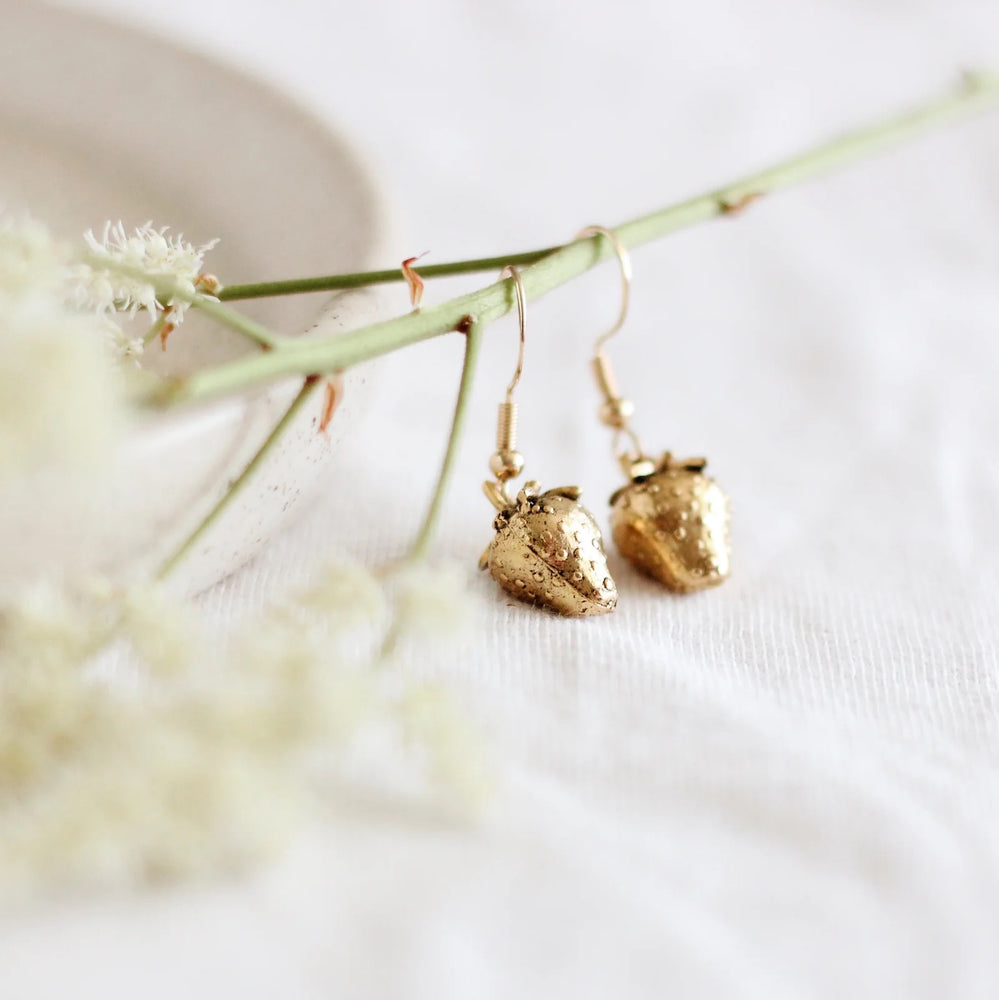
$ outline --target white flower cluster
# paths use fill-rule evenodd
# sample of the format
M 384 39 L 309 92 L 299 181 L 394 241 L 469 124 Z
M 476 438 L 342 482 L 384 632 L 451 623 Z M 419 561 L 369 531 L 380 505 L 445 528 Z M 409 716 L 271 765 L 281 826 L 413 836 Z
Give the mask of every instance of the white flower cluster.
M 193 296 L 198 289 L 203 269 L 205 253 L 217 245 L 218 239 L 199 246 L 186 242 L 181 235 L 169 235 L 169 227 L 155 228 L 150 221 L 128 233 L 120 221 L 116 224 L 107 223 L 99 240 L 91 230 L 84 237 L 92 256 L 79 273 L 78 299 L 81 305 L 100 314 L 126 313 L 133 316 L 142 309 L 154 317 L 158 311 L 157 281 L 164 281 L 173 291 L 166 294 L 165 306 L 169 309 L 171 322 L 180 323 L 189 305 L 184 296 Z
M 0 894 L 60 884 L 133 884 L 245 867 L 281 846 L 302 806 L 323 786 L 316 768 L 361 727 L 395 731 L 399 744 L 415 746 L 428 777 L 474 806 L 489 787 L 474 734 L 453 703 L 437 688 L 406 681 L 404 665 L 385 661 L 385 634 L 393 632 L 396 650 L 416 639 L 412 606 L 401 621 L 393 582 L 383 583 L 362 569 L 338 567 L 325 572 L 309 590 L 260 617 L 235 639 L 212 643 L 187 610 L 153 588 L 120 593 L 100 583 L 74 590 L 40 587 L 0 613 Z M 109 672 L 93 654 L 109 642 L 129 644 L 139 668 L 126 684 L 119 669 Z M 424 591 L 441 592 L 439 575 L 426 569 L 421 575 Z M 438 614 L 432 630 L 437 641 L 444 623 Z M 415 586 L 416 575 L 408 570 L 405 587 Z

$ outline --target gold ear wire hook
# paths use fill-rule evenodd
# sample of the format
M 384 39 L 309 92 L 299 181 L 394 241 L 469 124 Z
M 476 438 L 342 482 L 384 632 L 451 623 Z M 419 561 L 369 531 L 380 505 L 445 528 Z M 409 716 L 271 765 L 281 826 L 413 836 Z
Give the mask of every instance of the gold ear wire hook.
M 519 345 L 516 369 L 505 395 L 505 401 L 499 404 L 498 410 L 496 451 L 490 458 L 489 466 L 499 485 L 491 483 L 483 484 L 488 499 L 500 510 L 512 504 L 506 490 L 506 482 L 520 474 L 524 466 L 524 458 L 516 449 L 517 415 L 517 405 L 514 399 L 514 393 L 522 376 L 526 341 L 526 296 L 519 270 L 512 266 L 506 266 L 501 273 L 501 279 L 513 277 L 519 324 Z
M 577 235 L 576 240 L 598 235 L 603 236 L 610 242 L 616 253 L 620 269 L 622 284 L 622 296 L 620 310 L 617 320 L 611 329 L 596 339 L 594 347 L 594 354 L 596 358 L 603 354 L 603 345 L 619 332 L 623 326 L 627 316 L 630 304 L 630 295 L 632 279 L 632 267 L 630 255 L 622 242 L 613 231 L 601 226 L 588 226 Z
M 518 312 L 519 330 L 519 345 L 517 365 L 513 378 L 507 390 L 506 397 L 506 403 L 513 403 L 513 394 L 521 378 L 523 369 L 526 340 L 526 297 L 522 279 L 518 268 L 508 265 L 501 270 L 500 280 L 513 277 Z
M 633 403 L 621 395 L 610 360 L 605 350 L 605 344 L 622 329 L 629 309 L 632 275 L 631 259 L 626 247 L 613 231 L 601 226 L 588 226 L 577 235 L 576 240 L 594 236 L 602 236 L 610 242 L 617 256 L 622 282 L 621 305 L 617 319 L 613 326 L 596 340 L 591 365 L 598 387 L 604 399 L 599 411 L 600 420 L 615 431 L 614 449 L 623 468 L 629 477 L 645 475 L 652 471 L 654 464 L 645 454 L 641 441 L 628 422 L 635 411 Z M 619 451 L 621 436 L 627 436 L 632 446 L 629 450 Z

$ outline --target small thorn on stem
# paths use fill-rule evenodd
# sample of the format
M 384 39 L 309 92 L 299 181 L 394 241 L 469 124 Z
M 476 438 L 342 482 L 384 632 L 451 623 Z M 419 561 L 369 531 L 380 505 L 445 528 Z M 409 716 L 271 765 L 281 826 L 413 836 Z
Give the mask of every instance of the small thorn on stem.
M 455 331 L 459 333 L 467 336 L 473 328 L 475 321 L 473 316 L 467 314 L 460 319 L 455 328 Z
M 408 258 L 402 262 L 401 269 L 410 291 L 411 305 L 417 310 L 421 304 L 424 287 L 424 282 L 412 266 L 430 251 L 426 251 L 416 256 Z
M 322 413 L 319 425 L 319 430 L 321 434 L 326 434 L 335 412 L 340 398 L 339 385 L 339 378 L 334 378 L 326 381 L 324 388 L 324 400 Z
M 176 324 L 169 319 L 172 311 L 169 307 L 164 313 L 162 319 L 162 323 L 159 330 L 159 337 L 162 351 L 166 351 L 168 337 L 176 328 Z
M 723 215 L 736 215 L 741 213 L 751 204 L 763 196 L 763 192 L 749 192 L 734 200 L 730 200 L 723 197 L 719 199 L 719 207 Z

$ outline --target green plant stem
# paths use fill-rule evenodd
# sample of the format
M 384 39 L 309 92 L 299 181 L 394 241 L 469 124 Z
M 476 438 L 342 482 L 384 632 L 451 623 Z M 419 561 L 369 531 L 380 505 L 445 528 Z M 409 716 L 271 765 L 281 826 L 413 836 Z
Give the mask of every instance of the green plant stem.
M 425 559 L 434 538 L 453 470 L 465 424 L 483 332 L 478 325 L 472 324 L 467 331 L 461 378 L 447 446 L 434 490 L 419 531 L 402 563 L 414 563 Z M 399 648 L 402 632 L 400 620 L 397 615 L 392 621 L 384 637 L 379 657 L 379 663 L 386 664 L 391 662 Z
M 167 402 L 201 399 L 239 390 L 289 374 L 322 373 L 343 369 L 412 344 L 475 324 L 483 326 L 506 313 L 513 305 L 510 279 L 438 305 L 340 335 L 312 339 L 282 340 L 277 350 L 228 363 L 196 374 L 172 387 Z M 755 198 L 802 181 L 944 123 L 999 104 L 999 81 L 982 77 L 968 77 L 959 89 L 913 110 L 849 134 L 722 187 L 623 224 L 614 231 L 626 246 L 635 247 L 719 215 L 729 215 Z M 612 247 L 599 236 L 573 242 L 544 257 L 521 273 L 528 298 L 536 298 L 571 280 L 612 254 Z
M 265 327 L 211 297 L 196 293 L 187 299 L 193 307 L 210 316 L 217 321 L 253 341 L 266 350 L 271 350 L 279 347 L 286 341 L 271 332 Z
M 301 388 L 283 415 L 237 478 L 232 482 L 218 502 L 168 559 L 161 566 L 154 579 L 162 580 L 178 565 L 192 548 L 224 513 L 245 486 L 302 408 L 322 383 L 321 379 L 314 377 L 305 378 Z
M 348 289 L 397 282 L 404 279 L 401 267 L 385 270 L 329 275 L 307 278 L 233 285 L 221 288 L 217 298 L 223 301 L 234 301 L 266 297 Z M 499 256 L 420 266 L 417 270 L 423 279 L 499 270 L 507 264 L 523 266 L 532 264 L 562 247 L 554 246 L 542 249 Z
M 442 510 L 445 497 L 452 474 L 465 424 L 483 332 L 479 325 L 473 324 L 467 332 L 461 378 L 447 446 L 434 491 L 419 532 L 409 552 L 409 559 L 418 560 L 425 557 L 433 540 Z

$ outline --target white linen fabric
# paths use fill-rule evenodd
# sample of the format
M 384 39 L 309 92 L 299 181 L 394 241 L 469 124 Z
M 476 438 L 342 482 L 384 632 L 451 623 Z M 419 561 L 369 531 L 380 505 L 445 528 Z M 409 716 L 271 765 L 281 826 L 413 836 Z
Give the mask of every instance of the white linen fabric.
M 621 606 L 598 620 L 566 621 L 509 603 L 473 565 L 490 534 L 491 510 L 481 494 L 495 411 L 516 356 L 513 320 L 491 328 L 439 549 L 464 562 L 484 606 L 473 642 L 421 670 L 450 684 L 484 730 L 503 785 L 486 822 L 470 828 L 378 804 L 343 809 L 300 839 L 282 863 L 251 880 L 126 898 L 49 901 L 0 922 L 0 993 L 5 999 L 66 996 L 416 997 L 993 998 L 999 994 L 999 394 L 999 119 L 993 115 L 945 131 L 635 253 L 634 310 L 612 353 L 649 445 L 707 456 L 734 503 L 735 574 L 718 592 L 671 598 L 612 556 Z M 277 6 L 178 0 L 134 10 L 129 0 L 75 3 L 129 16 L 264 75 L 355 135 L 377 163 L 399 209 L 399 259 L 430 248 L 436 261 L 551 244 L 594 222 L 610 225 L 699 191 L 923 97 L 999 52 L 999 8 L 966 0 L 840 0 L 676 3 L 338 4 L 291 0 Z M 449 338 L 384 360 L 367 373 L 368 415 L 343 450 L 334 487 L 264 555 L 205 599 L 222 621 L 288 581 L 315 550 L 342 550 L 373 564 L 399 552 L 417 525 L 450 414 L 461 353 Z M 617 279 L 610 265 L 531 307 L 520 438 L 530 474 L 549 486 L 576 482 L 601 521 L 618 476 L 587 368 L 587 351 L 616 309 Z M 428 302 L 475 285 L 474 279 L 430 285 Z

